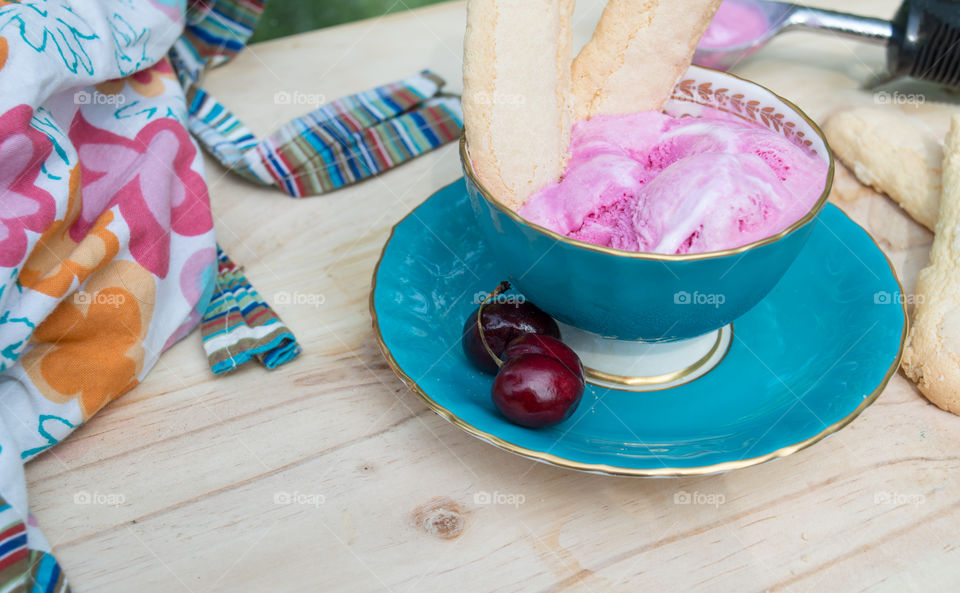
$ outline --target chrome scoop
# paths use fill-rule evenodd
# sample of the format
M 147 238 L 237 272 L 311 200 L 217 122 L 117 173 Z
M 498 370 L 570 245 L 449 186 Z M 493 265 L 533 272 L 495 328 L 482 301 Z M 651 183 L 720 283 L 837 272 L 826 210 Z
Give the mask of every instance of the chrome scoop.
M 755 0 L 725 0 L 711 28 L 722 25 L 724 15 L 743 21 L 743 16 L 765 19 L 766 27 L 745 39 L 741 35 L 727 44 L 704 43 L 711 36 L 709 31 L 696 51 L 694 62 L 700 65 L 725 70 L 759 50 L 775 36 L 782 32 L 799 29 L 826 32 L 844 37 L 886 46 L 890 77 L 908 76 L 954 86 L 960 85 L 960 0 L 905 0 L 891 21 L 775 1 Z M 731 23 L 732 28 L 740 23 Z

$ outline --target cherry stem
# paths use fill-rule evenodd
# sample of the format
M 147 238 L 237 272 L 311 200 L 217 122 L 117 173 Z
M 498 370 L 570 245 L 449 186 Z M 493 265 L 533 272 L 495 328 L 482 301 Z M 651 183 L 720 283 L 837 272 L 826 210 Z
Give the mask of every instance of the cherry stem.
M 477 327 L 482 345 L 495 362 L 498 368 L 504 364 L 500 357 L 496 355 L 490 347 L 485 337 L 482 322 L 482 313 L 484 308 L 489 301 L 496 298 L 511 287 L 510 283 L 506 281 L 502 281 L 493 292 L 490 293 L 479 305 L 477 313 Z

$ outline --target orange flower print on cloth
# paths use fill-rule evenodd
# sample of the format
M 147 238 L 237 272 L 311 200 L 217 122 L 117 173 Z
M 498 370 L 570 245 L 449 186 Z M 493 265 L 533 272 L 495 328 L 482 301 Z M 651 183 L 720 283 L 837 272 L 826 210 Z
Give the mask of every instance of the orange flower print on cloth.
M 52 144 L 46 136 L 29 125 L 34 111 L 27 105 L 20 105 L 0 115 L 0 197 L 0 267 L 16 267 L 25 257 L 28 246 L 28 231 L 39 233 L 45 231 L 56 217 L 56 203 L 54 197 L 47 191 L 36 185 L 43 164 L 52 151 Z
M 184 32 L 186 0 L 26 0 L 19 2 L 0 1 L 0 209 L 0 461 L 0 526 L 7 531 L 6 564 L 0 563 L 0 591 L 69 591 L 61 570 L 29 511 L 23 463 L 60 443 L 106 405 L 146 380 L 164 349 L 189 332 L 207 309 L 216 274 L 216 245 L 201 153 L 185 126 L 188 119 L 187 99 L 166 55 Z
M 113 95 L 121 93 L 128 84 L 137 94 L 145 97 L 156 97 L 162 95 L 166 89 L 164 80 L 177 80 L 168 58 L 166 57 L 153 66 L 124 78 L 109 80 L 94 86 L 96 90 L 105 95 Z
M 138 263 L 125 260 L 114 260 L 89 277 L 83 289 L 61 303 L 36 329 L 33 336 L 34 347 L 24 356 L 23 366 L 39 391 L 49 400 L 60 404 L 76 399 L 85 420 L 105 405 L 135 386 L 143 366 L 145 352 L 143 345 L 153 313 L 155 293 L 155 278 Z
M 77 244 L 69 234 L 69 228 L 77 219 L 81 210 L 80 173 L 79 165 L 70 171 L 68 206 L 64 218 L 56 221 L 43 233 L 21 271 L 19 281 L 21 286 L 32 289 L 52 297 L 60 298 L 69 292 L 76 282 L 81 285 L 90 274 L 115 257 L 119 251 L 119 240 L 107 227 L 113 220 L 113 211 L 107 210 L 101 214 L 88 234 Z
M 167 277 L 170 261 L 171 232 L 186 236 L 202 235 L 213 228 L 206 184 L 201 175 L 191 168 L 198 152 L 183 125 L 171 119 L 158 119 L 146 124 L 132 140 L 94 126 L 78 111 L 71 125 L 69 135 L 77 150 L 82 168 L 82 207 L 79 219 L 71 227 L 70 234 L 77 242 L 90 231 L 103 211 L 117 204 L 121 216 L 130 228 L 129 250 L 135 260 L 161 279 Z

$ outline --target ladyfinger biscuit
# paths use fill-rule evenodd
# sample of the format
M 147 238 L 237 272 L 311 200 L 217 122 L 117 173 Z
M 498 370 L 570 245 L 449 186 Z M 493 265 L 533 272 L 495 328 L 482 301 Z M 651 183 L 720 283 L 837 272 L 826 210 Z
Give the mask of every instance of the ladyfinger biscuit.
M 917 297 L 914 322 L 907 343 L 902 364 L 905 374 L 916 383 L 926 398 L 939 407 L 960 415 L 960 114 L 952 118 L 944 152 L 942 192 L 930 265 L 920 272 L 916 292 Z
M 609 0 L 591 40 L 574 61 L 572 69 L 576 119 L 584 119 L 601 114 L 621 114 L 660 109 L 680 77 L 690 65 L 696 46 L 720 5 L 720 0 Z
M 907 117 L 898 110 L 869 107 L 863 107 L 837 112 L 825 122 L 824 131 L 831 147 L 839 159 L 852 169 L 859 180 L 892 198 L 916 221 L 933 230 L 937 222 L 941 189 L 941 166 L 943 162 L 943 149 L 933 135 L 909 122 Z
M 572 33 L 570 23 L 575 0 L 468 0 L 463 72 L 464 80 L 463 107 L 466 139 L 472 163 L 481 182 L 498 199 L 514 210 L 519 210 L 529 195 L 550 183 L 558 181 L 565 168 L 572 124 L 570 68 L 572 60 Z

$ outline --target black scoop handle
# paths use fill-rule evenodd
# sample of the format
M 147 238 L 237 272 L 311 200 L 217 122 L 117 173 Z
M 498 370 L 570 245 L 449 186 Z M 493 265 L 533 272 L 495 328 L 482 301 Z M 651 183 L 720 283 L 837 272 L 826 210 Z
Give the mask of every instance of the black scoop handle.
M 893 76 L 910 76 L 919 79 L 952 86 L 960 86 L 960 0 L 906 0 L 901 6 L 893 20 L 894 34 L 887 48 L 888 66 Z

